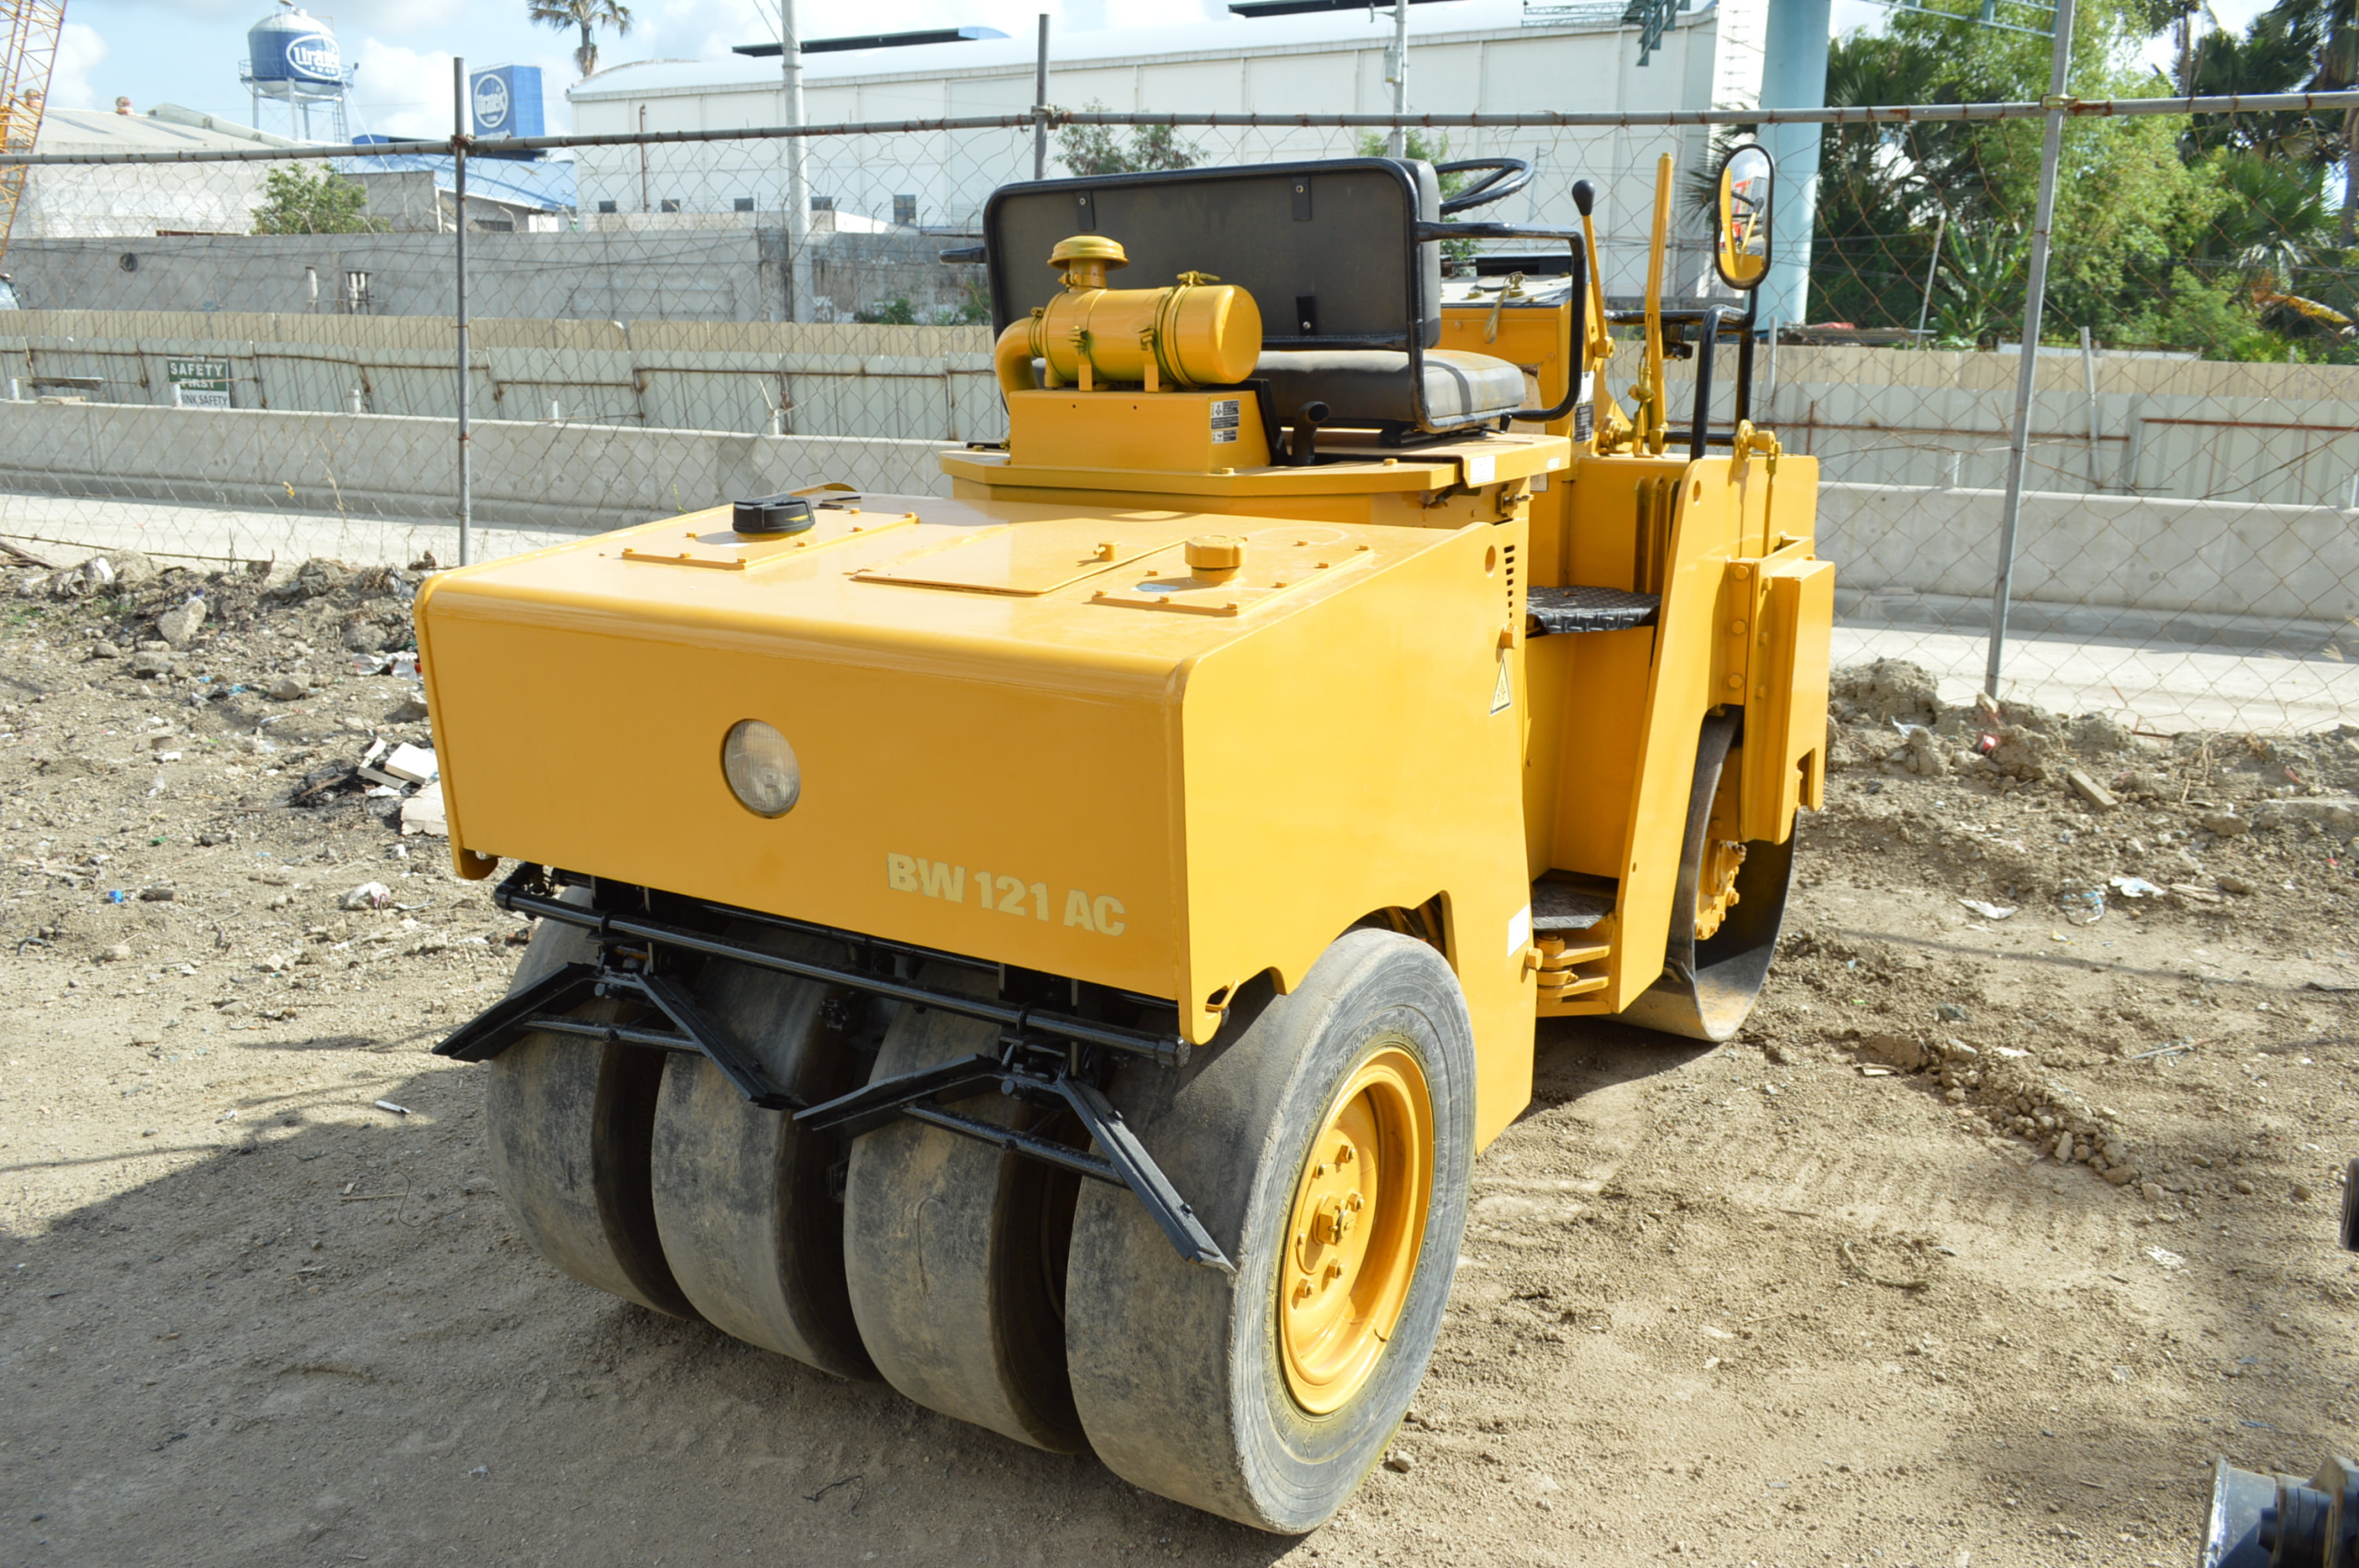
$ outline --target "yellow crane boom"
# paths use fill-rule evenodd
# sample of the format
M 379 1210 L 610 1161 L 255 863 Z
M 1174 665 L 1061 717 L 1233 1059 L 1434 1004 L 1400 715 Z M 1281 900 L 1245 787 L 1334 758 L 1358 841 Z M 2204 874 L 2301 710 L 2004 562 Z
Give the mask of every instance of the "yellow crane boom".
M 5 29 L 5 41 L 0 42 L 0 151 L 14 154 L 34 150 L 65 17 L 65 0 L 0 0 L 0 28 Z M 0 259 L 5 257 L 16 214 L 30 170 L 24 165 L 0 166 Z

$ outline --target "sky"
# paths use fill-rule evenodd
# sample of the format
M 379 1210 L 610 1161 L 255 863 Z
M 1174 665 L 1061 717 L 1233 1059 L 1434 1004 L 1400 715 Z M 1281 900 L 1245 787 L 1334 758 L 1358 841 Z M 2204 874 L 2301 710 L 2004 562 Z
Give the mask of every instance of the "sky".
M 463 49 L 472 69 L 512 62 L 543 68 L 549 132 L 569 130 L 563 91 L 575 79 L 574 34 L 530 25 L 524 0 L 324 0 L 315 14 L 332 19 L 346 62 L 359 66 L 350 129 L 400 135 L 445 135 L 452 128 L 452 57 Z M 237 77 L 246 29 L 275 7 L 266 0 L 72 0 L 52 82 L 51 103 L 68 108 L 106 108 L 126 94 L 140 111 L 166 100 L 242 122 L 252 119 L 251 101 Z M 639 0 L 628 36 L 601 35 L 603 64 L 651 58 L 725 59 L 734 44 L 777 39 L 777 8 L 749 0 Z M 802 0 L 797 18 L 805 38 L 979 23 L 1020 38 L 1029 34 L 1044 0 Z M 1045 0 L 1056 33 L 1133 28 L 1226 16 L 1225 0 Z M 1834 0 L 1834 29 L 1878 26 L 1887 13 L 1870 0 Z M 2268 0 L 2214 0 L 2213 13 L 2224 25 L 2238 29 Z M 286 133 L 283 107 L 264 105 L 263 128 Z

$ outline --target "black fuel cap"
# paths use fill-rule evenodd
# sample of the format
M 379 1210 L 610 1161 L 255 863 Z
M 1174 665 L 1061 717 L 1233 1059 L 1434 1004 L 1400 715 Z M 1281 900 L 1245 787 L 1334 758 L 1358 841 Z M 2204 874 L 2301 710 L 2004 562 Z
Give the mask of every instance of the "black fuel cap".
M 781 494 L 733 503 L 733 530 L 739 534 L 755 535 L 794 534 L 812 529 L 816 519 L 810 500 L 799 495 Z

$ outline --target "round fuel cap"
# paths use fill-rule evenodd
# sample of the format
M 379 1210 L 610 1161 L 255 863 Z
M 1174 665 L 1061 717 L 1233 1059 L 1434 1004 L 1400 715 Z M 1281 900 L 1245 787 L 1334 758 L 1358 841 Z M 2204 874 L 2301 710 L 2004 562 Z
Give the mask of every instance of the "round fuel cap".
M 733 503 L 733 530 L 739 534 L 765 535 L 792 534 L 807 531 L 814 526 L 815 515 L 810 500 L 799 495 L 782 494 L 740 501 Z

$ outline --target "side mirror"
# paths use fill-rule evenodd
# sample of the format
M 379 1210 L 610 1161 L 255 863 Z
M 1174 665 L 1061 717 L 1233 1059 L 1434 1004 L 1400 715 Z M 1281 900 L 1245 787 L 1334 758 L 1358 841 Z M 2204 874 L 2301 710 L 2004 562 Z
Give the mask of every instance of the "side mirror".
M 1731 149 L 1719 169 L 1714 211 L 1716 233 L 1715 265 L 1721 279 L 1732 288 L 1746 292 L 1759 287 L 1768 271 L 1773 164 L 1769 155 L 1757 144 L 1745 144 Z

